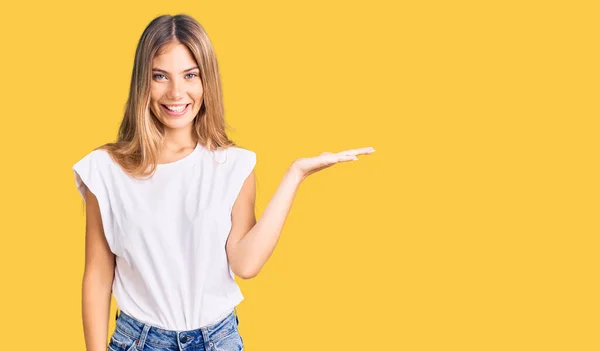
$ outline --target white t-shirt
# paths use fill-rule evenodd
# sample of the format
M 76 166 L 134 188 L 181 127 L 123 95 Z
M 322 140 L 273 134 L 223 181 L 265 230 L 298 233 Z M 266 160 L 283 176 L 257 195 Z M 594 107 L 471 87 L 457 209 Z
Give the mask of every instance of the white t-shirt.
M 256 153 L 239 147 L 232 147 L 211 151 L 198 144 L 192 153 L 172 163 L 160 164 L 152 178 L 144 180 L 135 179 L 123 171 L 104 150 L 93 150 L 73 166 L 77 188 L 84 200 L 86 185 L 98 200 L 104 231 L 110 249 L 116 256 L 115 277 L 111 288 L 119 309 L 141 321 L 159 328 L 182 331 L 200 328 L 215 322 L 229 314 L 244 298 L 235 280 L 227 259 L 225 246 L 231 227 L 231 210 L 244 182 L 256 164 Z

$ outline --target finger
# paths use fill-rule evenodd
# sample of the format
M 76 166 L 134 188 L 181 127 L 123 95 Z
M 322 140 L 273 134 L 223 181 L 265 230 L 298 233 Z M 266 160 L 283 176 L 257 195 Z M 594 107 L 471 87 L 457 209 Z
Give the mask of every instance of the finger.
M 343 156 L 354 156 L 359 155 L 370 154 L 375 151 L 373 148 L 361 148 L 359 149 L 349 150 L 338 153 L 338 155 Z
M 338 162 L 338 160 L 339 156 L 331 153 L 328 153 L 319 157 L 322 159 L 322 164 L 332 164 Z
M 352 150 L 346 150 L 339 152 L 335 155 L 342 156 L 351 156 L 355 155 L 354 151 Z
M 351 155 L 342 155 L 333 154 L 329 155 L 320 156 L 323 157 L 323 162 L 320 164 L 327 165 L 331 165 L 336 163 L 349 161 L 358 160 L 357 156 Z
M 338 154 L 347 155 L 352 155 L 367 154 L 371 153 L 375 151 L 374 148 L 370 147 L 363 147 L 365 148 L 361 148 L 346 150 L 343 151 L 338 153 Z
M 359 148 L 351 150 L 350 150 L 354 155 L 363 154 L 368 154 L 373 152 L 376 150 L 372 147 L 366 147 L 362 148 Z
M 343 156 L 338 156 L 338 162 L 353 161 L 358 160 L 358 158 L 354 155 L 345 155 Z

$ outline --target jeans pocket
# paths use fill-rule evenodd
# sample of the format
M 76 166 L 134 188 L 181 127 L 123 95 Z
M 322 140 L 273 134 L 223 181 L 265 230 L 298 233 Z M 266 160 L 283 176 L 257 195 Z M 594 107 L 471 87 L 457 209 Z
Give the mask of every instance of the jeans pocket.
M 213 342 L 211 351 L 243 351 L 244 349 L 243 341 L 237 329 L 222 338 L 214 342 Z
M 134 350 L 138 342 L 138 339 L 131 336 L 122 332 L 116 329 L 110 339 L 108 346 L 108 351 L 130 351 Z

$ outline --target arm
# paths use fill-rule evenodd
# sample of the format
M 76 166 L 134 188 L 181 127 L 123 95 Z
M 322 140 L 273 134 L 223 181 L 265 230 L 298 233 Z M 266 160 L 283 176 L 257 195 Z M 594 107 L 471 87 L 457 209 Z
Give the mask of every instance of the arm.
M 232 209 L 232 228 L 226 246 L 227 255 L 232 270 L 234 274 L 244 279 L 252 278 L 257 275 L 271 255 L 277 243 L 301 182 L 310 175 L 338 163 L 358 160 L 357 155 L 371 154 L 375 151 L 372 147 L 344 151 L 334 154 L 327 151 L 313 158 L 301 158 L 294 161 L 284 176 L 272 199 L 268 204 L 259 221 L 256 222 L 254 208 L 256 194 L 254 170 L 246 179 Z
M 89 189 L 86 189 L 86 229 L 85 252 L 85 267 L 82 286 L 82 313 L 84 334 L 87 351 L 105 351 L 107 347 L 108 322 L 110 311 L 110 303 L 115 263 L 115 256 L 110 250 L 104 234 L 99 207 L 97 199 Z
M 245 181 L 232 209 L 232 227 L 226 247 L 228 259 L 234 274 L 244 279 L 252 278 L 257 275 L 273 252 L 275 248 L 299 186 L 303 180 L 303 176 L 293 165 L 285 174 L 273 197 L 266 207 L 260 219 L 257 223 L 254 214 L 256 192 L 254 171 L 253 170 Z

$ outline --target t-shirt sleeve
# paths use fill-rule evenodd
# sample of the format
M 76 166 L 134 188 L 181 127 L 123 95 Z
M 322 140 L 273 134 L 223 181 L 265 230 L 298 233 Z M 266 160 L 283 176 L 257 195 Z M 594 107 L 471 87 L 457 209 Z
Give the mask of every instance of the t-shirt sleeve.
M 106 181 L 103 177 L 98 167 L 94 152 L 91 152 L 73 165 L 72 169 L 74 173 L 76 187 L 82 198 L 87 204 L 86 193 L 86 188 L 90 189 L 97 199 L 99 205 L 104 234 L 111 251 L 116 254 L 114 238 L 112 227 L 113 220 L 109 202 L 109 195 L 107 190 Z
M 234 167 L 234 173 L 232 177 L 232 182 L 230 192 L 229 209 L 231 210 L 234 204 L 237 199 L 243 185 L 245 181 L 248 177 L 255 167 L 256 163 L 256 153 L 252 151 L 244 149 L 241 149 L 241 151 Z

